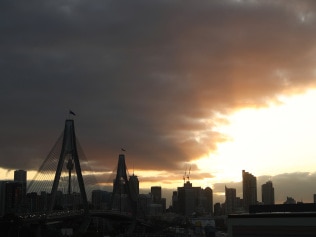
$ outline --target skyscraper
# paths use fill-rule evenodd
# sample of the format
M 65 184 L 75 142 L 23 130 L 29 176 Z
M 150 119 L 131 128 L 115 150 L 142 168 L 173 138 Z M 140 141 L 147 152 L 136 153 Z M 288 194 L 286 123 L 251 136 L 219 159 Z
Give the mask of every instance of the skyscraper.
M 266 183 L 262 185 L 262 201 L 264 205 L 271 205 L 275 204 L 274 195 L 274 190 L 273 185 L 271 181 L 270 181 L 266 182 Z
M 213 191 L 210 187 L 206 187 L 203 191 L 202 189 L 202 193 L 204 197 L 205 201 L 203 205 L 206 213 L 208 213 L 212 215 L 213 215 Z
M 139 193 L 139 181 L 137 176 L 133 174 L 133 175 L 129 177 L 129 182 L 130 192 L 134 199 L 135 197 L 135 200 L 137 200 Z
M 153 197 L 153 203 L 160 203 L 162 195 L 161 187 L 159 186 L 152 186 L 151 189 L 151 193 Z
M 225 185 L 225 195 L 226 201 L 225 199 L 226 209 L 226 214 L 230 214 L 234 213 L 236 204 L 236 189 L 232 188 L 227 188 Z
M 196 209 L 198 207 L 200 199 L 201 189 L 200 187 L 192 187 L 192 182 L 191 184 L 188 180 L 184 185 L 183 187 L 178 187 L 177 191 L 178 197 L 178 204 L 177 202 L 178 208 L 178 213 L 187 216 L 191 215 Z
M 14 173 L 14 181 L 17 182 L 25 182 L 26 184 L 27 172 L 24 170 L 15 170 Z
M 27 172 L 24 170 L 15 170 L 14 173 L 14 182 L 18 182 L 22 184 L 22 195 L 24 196 L 26 195 L 26 191 L 27 177 Z
M 21 203 L 23 199 L 23 196 L 22 189 L 23 191 L 22 182 L 8 181 L 0 181 L 0 216 L 3 216 L 4 214 L 13 213 L 17 213 L 19 212 L 21 207 Z
M 249 206 L 252 205 L 256 205 L 257 203 L 257 182 L 256 177 L 249 173 L 244 170 L 242 170 L 243 188 L 243 195 L 244 209 L 247 211 L 249 211 Z

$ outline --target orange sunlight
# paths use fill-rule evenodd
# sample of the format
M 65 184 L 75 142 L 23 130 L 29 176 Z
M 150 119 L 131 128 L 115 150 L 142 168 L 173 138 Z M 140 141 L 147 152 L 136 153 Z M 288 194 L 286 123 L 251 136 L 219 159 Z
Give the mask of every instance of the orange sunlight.
M 208 172 L 215 176 L 212 182 L 236 182 L 241 181 L 241 172 L 244 169 L 252 173 L 256 176 L 265 175 L 273 175 L 300 171 L 309 172 L 316 172 L 316 90 L 310 90 L 304 94 L 288 97 L 280 97 L 281 104 L 271 104 L 268 108 L 254 109 L 253 108 L 240 110 L 228 117 L 230 123 L 226 126 L 217 127 L 217 131 L 229 136 L 229 141 L 219 144 L 216 152 L 198 160 L 197 164 L 201 171 Z

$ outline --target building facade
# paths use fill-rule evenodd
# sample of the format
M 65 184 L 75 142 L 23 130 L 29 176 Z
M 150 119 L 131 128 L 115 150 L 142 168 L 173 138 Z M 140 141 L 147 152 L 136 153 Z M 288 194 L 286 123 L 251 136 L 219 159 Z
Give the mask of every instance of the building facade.
M 129 183 L 130 193 L 132 197 L 133 200 L 137 200 L 137 199 L 139 195 L 139 181 L 137 176 L 133 174 L 133 175 L 129 177 Z
M 14 182 L 20 182 L 22 185 L 22 192 L 25 197 L 26 193 L 27 179 L 27 171 L 23 170 L 15 170 L 14 173 Z
M 151 189 L 151 193 L 153 197 L 153 203 L 157 204 L 158 202 L 159 204 L 162 196 L 162 190 L 160 186 L 152 186 Z
M 200 187 L 193 187 L 191 182 L 187 181 L 183 187 L 178 187 L 177 192 L 174 192 L 172 198 L 173 208 L 176 213 L 186 216 L 190 216 L 194 213 L 213 214 L 213 193 L 212 189 L 208 187 L 204 189 Z
M 269 181 L 262 185 L 262 201 L 264 205 L 271 205 L 275 204 L 274 192 L 274 188 L 272 183 L 273 182 Z
M 256 205 L 257 203 L 257 181 L 255 176 L 250 173 L 245 171 L 246 170 L 242 170 L 242 177 L 243 195 L 243 202 L 245 211 L 249 211 L 249 206 L 252 205 Z
M 225 185 L 225 198 L 226 214 L 230 214 L 234 213 L 236 206 L 236 189 L 232 188 L 227 188 Z
M 22 206 L 21 206 L 23 199 L 23 189 L 22 184 L 21 182 L 7 181 L 0 181 L 0 216 L 4 216 L 6 214 L 19 213 L 21 210 Z

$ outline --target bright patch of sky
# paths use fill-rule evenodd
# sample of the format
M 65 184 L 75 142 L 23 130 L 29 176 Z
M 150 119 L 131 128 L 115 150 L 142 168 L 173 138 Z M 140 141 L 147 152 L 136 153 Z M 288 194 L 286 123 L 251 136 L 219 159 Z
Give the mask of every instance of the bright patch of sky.
M 268 108 L 254 109 L 244 109 L 237 112 L 228 117 L 230 123 L 226 126 L 219 127 L 218 131 L 227 135 L 230 139 L 229 141 L 218 145 L 218 149 L 216 153 L 201 159 L 196 163 L 201 170 L 207 170 L 213 174 L 217 182 L 236 182 L 241 181 L 241 173 L 243 169 L 254 174 L 255 176 L 266 175 L 274 175 L 282 173 L 297 172 L 316 172 L 316 111 L 315 107 L 316 101 L 316 90 L 311 90 L 304 94 L 290 97 L 280 97 L 281 104 L 271 104 Z

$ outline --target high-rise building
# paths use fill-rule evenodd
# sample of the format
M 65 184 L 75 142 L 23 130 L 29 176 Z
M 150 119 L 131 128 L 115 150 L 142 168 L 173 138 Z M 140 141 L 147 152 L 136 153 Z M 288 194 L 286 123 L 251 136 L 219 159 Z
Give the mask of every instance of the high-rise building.
M 134 199 L 135 200 L 137 200 L 139 193 L 139 181 L 137 176 L 133 174 L 133 175 L 129 177 L 129 182 L 130 192 Z
M 21 182 L 7 181 L 0 181 L 0 216 L 2 216 L 9 213 L 11 214 L 13 213 L 17 213 L 21 211 L 21 204 L 23 199 L 22 188 L 22 184 Z
M 15 170 L 14 173 L 14 181 L 16 182 L 20 182 L 22 185 L 22 191 L 23 195 L 26 195 L 26 191 L 27 177 L 27 172 L 24 170 Z
M 222 215 L 221 204 L 219 203 L 215 203 L 214 206 L 214 216 L 218 216 Z
M 172 210 L 176 213 L 180 212 L 179 211 L 178 208 L 179 210 L 178 205 L 178 193 L 177 191 L 173 191 L 172 198 Z
M 264 205 L 271 205 L 275 204 L 274 195 L 274 190 L 273 186 L 272 181 L 270 181 L 266 182 L 266 183 L 262 185 L 262 201 Z
M 161 187 L 159 186 L 152 186 L 151 189 L 151 193 L 153 197 L 153 203 L 157 204 L 158 202 L 159 204 L 162 197 L 162 194 Z
M 173 210 L 177 213 L 187 216 L 191 215 L 192 213 L 197 212 L 207 214 L 213 214 L 213 193 L 212 189 L 208 187 L 204 189 L 200 187 L 192 187 L 192 182 L 191 184 L 188 180 L 183 187 L 178 187 L 177 192 L 173 192 L 172 200 Z
M 187 216 L 191 215 L 195 211 L 199 204 L 199 200 L 201 189 L 200 187 L 192 187 L 192 182 L 191 184 L 188 180 L 184 185 L 183 187 L 178 187 L 178 192 L 177 190 L 178 198 L 178 213 Z
M 111 197 L 111 193 L 107 192 L 108 191 L 98 190 L 93 190 L 92 192 L 91 199 L 91 203 L 94 209 L 99 210 L 103 210 L 108 209 L 108 206 L 110 202 Z
M 256 205 L 257 203 L 257 181 L 255 176 L 250 173 L 249 173 L 244 170 L 242 170 L 243 194 L 244 209 L 247 211 L 249 211 L 249 206 L 252 205 Z
M 236 206 L 236 189 L 232 188 L 227 188 L 225 185 L 225 198 L 226 214 L 230 214 L 234 213 Z
M 204 197 L 205 202 L 204 200 L 203 206 L 205 210 L 205 212 L 212 215 L 214 214 L 213 211 L 213 191 L 210 187 L 206 187 L 203 191 L 202 189 L 202 193 Z

